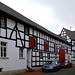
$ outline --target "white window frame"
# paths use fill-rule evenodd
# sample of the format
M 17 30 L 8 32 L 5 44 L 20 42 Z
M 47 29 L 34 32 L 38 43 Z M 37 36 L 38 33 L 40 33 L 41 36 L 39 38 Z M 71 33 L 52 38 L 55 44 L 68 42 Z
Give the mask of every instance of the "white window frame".
M 1 16 L 1 20 L 0 18 L 1 22 L 1 27 L 5 27 L 5 18 Z
M 5 43 L 6 45 L 5 46 L 1 44 L 1 57 L 7 57 L 7 42 L 5 42 L 1 41 L 0 43 Z M 5 47 L 6 51 L 4 49 Z
M 24 48 L 19 48 L 19 58 L 23 58 L 24 56 Z

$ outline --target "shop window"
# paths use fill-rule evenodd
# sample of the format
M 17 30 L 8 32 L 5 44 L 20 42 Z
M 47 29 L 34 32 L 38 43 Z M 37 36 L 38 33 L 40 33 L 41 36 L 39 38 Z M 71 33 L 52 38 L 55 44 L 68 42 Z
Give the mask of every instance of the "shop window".
M 6 57 L 7 53 L 6 50 L 7 52 L 7 43 L 5 42 L 1 42 L 1 57 Z
M 29 35 L 29 28 L 27 27 L 25 27 L 25 34 L 28 35 Z
M 43 59 L 43 54 L 44 53 L 40 52 L 40 59 Z
M 23 50 L 24 52 L 23 48 L 19 48 L 19 58 L 23 58 Z
M 0 16 L 0 27 L 2 27 L 6 28 L 6 18 Z

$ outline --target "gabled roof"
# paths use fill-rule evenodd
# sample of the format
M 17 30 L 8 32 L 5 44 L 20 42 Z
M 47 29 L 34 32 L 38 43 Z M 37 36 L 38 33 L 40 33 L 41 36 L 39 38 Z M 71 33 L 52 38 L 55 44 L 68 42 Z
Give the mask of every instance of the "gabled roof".
M 65 28 L 63 28 L 68 36 L 71 38 L 69 39 L 75 40 L 75 31 L 72 31 Z
M 40 31 L 45 33 L 50 36 L 63 42 L 70 45 L 70 43 L 66 41 L 66 40 L 59 36 L 55 34 L 43 27 L 38 24 L 37 24 L 29 19 L 25 17 L 11 8 L 0 2 L 0 14 L 2 14 L 2 13 L 6 16 L 16 20 L 17 21 L 22 22 L 20 23 L 26 24 L 27 22 L 27 25 L 36 29 Z

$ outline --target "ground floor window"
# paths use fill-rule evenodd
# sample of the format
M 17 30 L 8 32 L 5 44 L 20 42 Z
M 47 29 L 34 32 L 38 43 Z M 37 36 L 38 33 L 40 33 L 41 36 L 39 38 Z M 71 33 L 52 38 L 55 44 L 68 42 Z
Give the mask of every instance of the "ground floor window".
M 23 58 L 23 53 L 24 49 L 23 48 L 19 48 L 19 58 Z
M 50 53 L 47 54 L 48 59 L 50 59 Z
M 43 54 L 44 53 L 40 52 L 40 59 L 43 59 Z
M 5 42 L 1 42 L 1 57 L 6 57 L 7 55 L 7 51 L 6 53 L 7 49 L 7 43 Z

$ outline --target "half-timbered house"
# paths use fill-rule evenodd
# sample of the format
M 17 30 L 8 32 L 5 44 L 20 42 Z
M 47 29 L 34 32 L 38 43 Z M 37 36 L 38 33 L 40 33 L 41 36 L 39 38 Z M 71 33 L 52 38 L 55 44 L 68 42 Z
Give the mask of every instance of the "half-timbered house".
M 72 61 L 75 61 L 75 31 L 72 31 L 68 29 L 64 28 L 63 28 L 60 34 L 60 36 L 68 41 L 71 45 L 72 58 Z
M 69 43 L 64 39 L 48 30 L 32 21 L 22 15 L 14 10 L 7 6 L 2 3 L 0 3 L 0 68 L 3 68 L 2 71 L 16 70 L 25 69 L 27 68 L 27 66 L 31 68 L 35 67 L 39 67 L 43 65 L 47 60 L 54 59 L 59 59 L 59 50 L 61 49 L 65 51 L 65 56 L 70 56 L 71 54 L 71 47 L 70 43 Z

